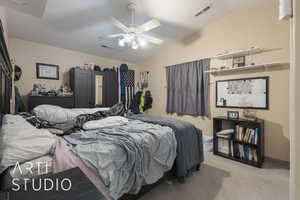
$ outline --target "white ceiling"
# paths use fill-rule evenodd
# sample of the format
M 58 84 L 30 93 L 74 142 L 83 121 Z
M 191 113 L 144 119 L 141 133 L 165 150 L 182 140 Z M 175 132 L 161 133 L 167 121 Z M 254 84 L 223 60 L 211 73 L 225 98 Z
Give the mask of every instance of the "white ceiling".
M 200 30 L 202 26 L 225 15 L 234 10 L 245 7 L 251 7 L 263 2 L 271 1 L 273 0 L 212 0 L 214 3 L 212 9 L 196 18 L 195 14 L 201 10 L 209 0 L 133 0 L 137 5 L 137 16 L 136 23 L 141 24 L 153 18 L 160 20 L 162 24 L 159 28 L 152 30 L 148 34 L 165 40 L 164 44 L 159 46 L 150 44 L 144 49 L 133 50 L 125 47 L 118 47 L 116 39 L 111 39 L 99 40 L 97 36 L 108 34 L 119 33 L 120 30 L 104 20 L 104 16 L 113 16 L 125 23 L 129 23 L 130 17 L 126 6 L 131 0 L 26 0 L 0 0 L 0 4 L 9 8 L 7 12 L 8 16 L 8 27 L 10 36 L 16 37 L 21 39 L 44 43 L 55 46 L 84 52 L 96 55 L 138 63 L 166 48 L 178 41 Z M 26 1 L 26 4 L 17 4 L 11 1 Z M 104 45 L 111 47 L 111 49 L 100 47 Z

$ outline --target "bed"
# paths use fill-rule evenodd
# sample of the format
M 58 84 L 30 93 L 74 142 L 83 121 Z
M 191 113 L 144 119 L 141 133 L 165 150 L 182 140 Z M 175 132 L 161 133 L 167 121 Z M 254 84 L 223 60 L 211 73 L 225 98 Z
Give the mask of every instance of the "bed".
M 166 174 L 170 174 L 181 182 L 185 182 L 186 177 L 199 168 L 203 160 L 202 132 L 191 124 L 186 122 L 164 118 L 142 115 L 135 115 L 124 118 L 117 118 L 115 122 L 107 121 L 100 123 L 102 127 L 75 131 L 61 136 L 52 134 L 49 129 L 35 127 L 24 115 L 9 115 L 11 90 L 12 72 L 4 40 L 0 40 L 2 44 L 0 49 L 1 73 L 1 117 L 0 154 L 0 174 L 1 190 L 9 190 L 12 186 L 12 179 L 17 178 L 21 184 L 24 178 L 36 178 L 41 175 L 55 173 L 71 168 L 79 167 L 108 199 L 135 199 L 162 181 Z M 60 121 L 71 121 L 75 117 L 84 115 L 93 116 L 95 112 L 100 114 L 106 110 L 89 109 L 60 112 L 58 108 L 52 109 L 56 116 L 43 121 L 34 120 L 41 125 L 50 125 L 44 121 L 49 121 L 62 128 Z M 16 163 L 20 164 L 20 169 L 27 169 L 27 165 L 31 165 L 32 173 L 19 173 L 14 170 Z M 52 111 L 48 107 L 39 113 L 38 116 L 47 115 Z M 41 173 L 38 163 L 44 163 Z M 108 128 L 102 125 L 109 123 Z M 101 120 L 107 120 L 107 116 Z M 90 128 L 95 124 L 89 124 Z
M 48 147 L 47 151 L 43 151 L 33 157 L 40 159 L 48 158 L 48 162 L 54 165 L 47 173 L 55 173 L 75 167 L 79 167 L 104 194 L 113 199 L 133 199 L 137 197 L 136 195 L 128 197 L 127 193 L 137 194 L 142 190 L 144 185 L 152 185 L 160 181 L 164 176 L 164 174 L 171 174 L 184 184 L 186 176 L 195 170 L 199 169 L 200 165 L 203 160 L 202 135 L 201 131 L 190 124 L 185 122 L 171 119 L 144 115 L 134 115 L 126 117 L 126 123 L 89 130 L 82 130 L 66 135 L 58 137 L 48 133 L 45 129 L 38 129 L 27 122 L 26 119 L 19 115 L 6 115 L 4 119 L 4 124 L 2 134 L 10 135 L 13 139 L 18 138 L 13 135 L 20 130 L 20 152 L 28 151 L 28 149 L 22 149 L 22 141 L 39 141 L 31 143 L 45 144 L 45 135 L 50 135 L 47 139 Z M 3 173 L 3 180 L 9 180 L 9 175 L 13 178 L 19 174 L 12 174 L 12 166 Z M 6 129 L 7 124 L 11 125 L 12 123 L 16 123 L 15 127 Z M 44 131 L 43 138 L 39 138 L 40 131 Z M 20 160 L 21 163 L 26 163 L 27 159 Z M 55 114 L 60 113 L 56 107 Z M 49 155 L 53 159 L 49 162 Z M 96 111 L 91 109 L 90 113 Z M 5 141 L 10 141 L 6 137 Z M 46 109 L 48 113 L 50 109 Z M 82 115 L 83 112 L 78 112 Z

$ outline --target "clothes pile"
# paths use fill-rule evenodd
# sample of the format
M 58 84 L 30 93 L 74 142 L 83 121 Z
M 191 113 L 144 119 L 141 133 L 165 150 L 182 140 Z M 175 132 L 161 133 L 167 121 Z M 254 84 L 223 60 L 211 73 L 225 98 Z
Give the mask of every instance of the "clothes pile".
M 149 109 L 152 108 L 153 99 L 150 91 L 140 91 L 135 94 L 131 104 L 130 109 L 133 114 L 140 114 L 145 113 L 143 112 Z

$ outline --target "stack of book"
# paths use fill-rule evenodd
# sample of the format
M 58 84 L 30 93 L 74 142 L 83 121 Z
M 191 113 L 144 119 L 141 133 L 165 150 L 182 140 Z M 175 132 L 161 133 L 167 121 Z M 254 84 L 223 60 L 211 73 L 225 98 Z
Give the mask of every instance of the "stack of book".
M 234 130 L 235 129 L 228 129 L 217 132 L 216 134 L 218 138 L 218 152 L 220 152 L 229 156 L 233 156 L 233 141 L 231 139 L 233 138 Z
M 252 129 L 253 128 L 248 128 L 237 125 L 236 127 L 236 131 L 235 138 L 237 141 L 245 142 L 246 143 L 253 144 L 257 145 L 258 143 L 259 134 L 259 130 L 258 128 Z
M 226 129 L 222 130 L 216 133 L 217 137 L 225 138 L 229 138 L 227 139 L 231 138 L 234 133 L 234 129 Z
M 245 145 L 237 144 L 236 149 L 236 156 L 241 159 L 251 161 L 257 162 L 258 160 L 258 156 L 257 151 L 256 149 Z

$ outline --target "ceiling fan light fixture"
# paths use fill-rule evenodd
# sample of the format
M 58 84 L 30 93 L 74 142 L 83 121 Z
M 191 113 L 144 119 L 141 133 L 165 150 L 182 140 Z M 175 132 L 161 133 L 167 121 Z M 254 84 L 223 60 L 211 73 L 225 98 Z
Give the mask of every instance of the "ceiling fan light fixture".
M 119 39 L 118 43 L 120 47 L 121 45 L 122 47 L 125 46 L 125 42 L 124 39 Z
M 99 38 L 116 38 L 119 46 L 125 46 L 130 48 L 135 49 L 146 47 L 148 43 L 153 43 L 159 45 L 163 43 L 163 40 L 147 35 L 145 32 L 149 31 L 158 27 L 161 25 L 159 21 L 155 19 L 150 20 L 143 24 L 138 26 L 135 23 L 135 11 L 136 5 L 133 3 L 129 3 L 128 7 L 132 15 L 131 24 L 127 25 L 126 25 L 115 18 L 111 16 L 104 17 L 108 20 L 108 21 L 123 31 L 123 33 L 112 34 L 104 36 L 100 36 Z
M 127 34 L 127 35 L 124 36 L 124 39 L 123 39 L 125 43 L 131 43 L 132 39 L 132 37 L 131 36 Z
M 147 45 L 147 41 L 143 38 L 139 38 L 138 41 L 140 46 L 142 47 L 146 47 Z
M 137 42 L 133 41 L 135 42 L 132 42 L 132 47 L 131 45 L 132 49 L 136 50 L 137 49 L 138 49 L 139 46 L 138 46 Z

